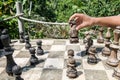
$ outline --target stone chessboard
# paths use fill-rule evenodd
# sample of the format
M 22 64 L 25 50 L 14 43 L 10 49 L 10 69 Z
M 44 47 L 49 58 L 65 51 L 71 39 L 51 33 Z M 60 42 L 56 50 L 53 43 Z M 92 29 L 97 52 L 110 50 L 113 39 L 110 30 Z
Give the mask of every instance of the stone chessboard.
M 94 44 L 97 48 L 97 53 L 96 55 L 100 60 L 97 64 L 93 65 L 88 64 L 87 61 L 87 54 L 86 56 L 84 52 L 85 48 L 85 45 L 84 45 L 82 40 L 78 41 L 80 42 L 76 44 L 70 44 L 69 39 L 41 39 L 43 43 L 42 42 L 42 47 L 44 50 L 45 54 L 41 56 L 37 56 L 39 59 L 39 64 L 38 64 L 34 67 L 29 66 L 29 60 L 30 56 L 29 51 L 25 49 L 25 43 L 19 43 L 18 40 L 12 40 L 11 46 L 15 49 L 14 53 L 13 54 L 14 59 L 16 63 L 22 67 L 23 69 L 21 77 L 25 79 L 23 80 L 118 80 L 112 76 L 114 69 L 114 67 L 109 67 L 111 66 L 106 65 L 106 61 L 107 57 L 103 57 L 101 54 L 101 51 L 104 46 L 104 44 L 98 44 L 95 39 L 94 42 Z M 78 77 L 74 79 L 71 79 L 66 76 L 66 69 L 67 71 L 66 62 L 68 58 L 67 53 L 67 52 L 69 49 L 73 49 L 75 51 L 75 55 L 74 58 L 76 59 L 77 65 Z M 8 76 L 6 72 L 5 73 L 6 59 L 5 57 L 1 57 L 0 60 L 0 80 L 15 80 L 14 77 L 12 77 Z M 31 43 L 33 47 L 37 48 L 37 47 L 36 43 L 37 39 L 35 40 L 31 40 L 30 43 Z M 3 51 L 1 50 L 0 50 L 1 52 Z M 119 55 L 118 58 L 120 58 Z

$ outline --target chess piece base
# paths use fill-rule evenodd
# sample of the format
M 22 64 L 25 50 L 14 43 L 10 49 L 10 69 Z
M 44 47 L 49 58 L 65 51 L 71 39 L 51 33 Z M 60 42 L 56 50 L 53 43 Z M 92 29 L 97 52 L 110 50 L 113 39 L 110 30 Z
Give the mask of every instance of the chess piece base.
M 89 65 L 90 64 L 97 64 L 97 58 L 92 58 L 88 57 L 87 61 Z
M 109 49 L 103 48 L 102 52 L 102 56 L 106 56 L 104 57 L 110 56 L 111 50 Z
M 118 79 L 120 79 L 120 69 L 119 68 L 115 68 L 114 70 L 113 77 L 114 77 Z
M 79 38 L 70 38 L 70 43 L 78 43 L 79 42 Z
M 104 39 L 97 39 L 97 43 L 104 43 Z
M 35 65 L 39 63 L 38 58 L 33 55 L 32 55 L 30 59 L 30 63 L 31 67 L 33 65 Z
M 108 59 L 106 63 L 111 66 L 114 67 L 118 66 L 119 62 L 119 60 L 112 60 L 114 59 L 110 60 Z

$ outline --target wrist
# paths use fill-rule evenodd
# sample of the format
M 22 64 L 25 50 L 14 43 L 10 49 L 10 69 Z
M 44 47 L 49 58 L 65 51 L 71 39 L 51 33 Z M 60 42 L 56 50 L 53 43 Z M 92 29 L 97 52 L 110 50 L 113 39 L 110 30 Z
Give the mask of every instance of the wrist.
M 92 17 L 92 25 L 98 25 L 99 23 L 99 19 L 95 17 Z

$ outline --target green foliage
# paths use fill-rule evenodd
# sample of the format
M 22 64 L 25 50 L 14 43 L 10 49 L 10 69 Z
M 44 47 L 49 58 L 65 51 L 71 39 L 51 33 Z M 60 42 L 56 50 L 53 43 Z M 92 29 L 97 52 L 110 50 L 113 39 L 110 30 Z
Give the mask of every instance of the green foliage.
M 40 20 L 44 21 L 57 22 L 68 22 L 69 17 L 73 14 L 76 13 L 82 13 L 87 14 L 91 16 L 97 17 L 108 16 L 118 15 L 120 12 L 120 0 L 1 0 L 0 3 L 0 21 L 7 17 L 12 16 L 16 14 L 15 3 L 17 1 L 21 1 L 23 6 L 24 14 L 24 16 L 28 18 Z M 65 28 L 59 26 L 49 25 L 45 25 L 34 23 L 34 25 L 36 28 L 31 29 L 30 32 L 31 38 L 43 38 L 47 37 L 58 38 L 67 38 L 69 37 L 68 33 L 69 31 L 69 27 L 65 27 Z M 18 31 L 17 20 L 16 18 L 8 21 L 6 21 L 1 23 L 1 26 L 4 26 L 8 27 L 10 32 L 10 36 L 13 38 L 18 38 Z M 85 28 L 87 29 L 83 29 L 78 33 L 80 33 L 79 35 L 80 37 L 83 36 L 83 32 L 90 29 Z M 27 29 L 28 31 L 30 23 L 29 25 L 26 21 L 25 24 L 26 31 Z M 30 4 L 32 1 L 31 13 L 29 16 L 30 8 Z M 94 29 L 95 29 L 99 28 L 95 26 Z

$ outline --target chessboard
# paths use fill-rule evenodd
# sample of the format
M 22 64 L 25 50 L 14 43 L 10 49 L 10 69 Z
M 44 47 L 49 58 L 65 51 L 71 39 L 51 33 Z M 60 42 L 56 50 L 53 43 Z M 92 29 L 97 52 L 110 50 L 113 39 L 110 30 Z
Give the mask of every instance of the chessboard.
M 74 44 L 70 44 L 69 39 L 41 39 L 42 41 L 42 47 L 44 50 L 44 55 L 39 56 L 35 55 L 38 57 L 39 61 L 39 63 L 35 66 L 34 67 L 29 65 L 30 54 L 28 50 L 25 49 L 25 43 L 19 43 L 19 41 L 17 40 L 12 40 L 11 46 L 15 49 L 13 55 L 15 62 L 22 67 L 22 73 L 21 77 L 25 80 L 117 80 L 117 79 L 113 77 L 114 67 L 108 66 L 106 63 L 106 59 L 108 58 L 101 55 L 101 51 L 105 44 L 100 44 L 96 42 L 96 40 L 95 39 L 93 45 L 97 47 L 97 51 L 96 55 L 99 60 L 99 61 L 97 64 L 91 65 L 87 63 L 87 55 L 85 55 L 85 45 L 83 44 L 83 40 L 79 40 L 79 43 Z M 71 79 L 66 76 L 66 72 L 67 68 L 66 63 L 68 58 L 67 53 L 67 52 L 69 49 L 73 49 L 75 53 L 75 55 L 74 57 L 76 61 L 77 65 L 76 70 L 77 68 L 78 73 L 78 77 L 74 79 Z M 14 80 L 14 77 L 8 76 L 6 72 L 5 73 L 6 59 L 4 56 L 0 58 L 0 80 Z M 31 45 L 37 49 L 36 41 L 37 43 L 38 39 L 37 39 L 30 41 Z M 2 51 L 3 50 L 0 50 L 0 54 Z M 119 55 L 118 58 L 120 58 Z

